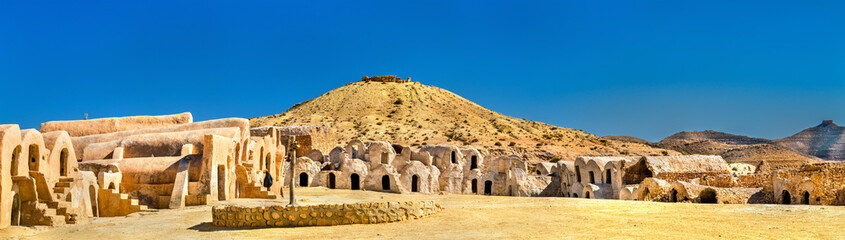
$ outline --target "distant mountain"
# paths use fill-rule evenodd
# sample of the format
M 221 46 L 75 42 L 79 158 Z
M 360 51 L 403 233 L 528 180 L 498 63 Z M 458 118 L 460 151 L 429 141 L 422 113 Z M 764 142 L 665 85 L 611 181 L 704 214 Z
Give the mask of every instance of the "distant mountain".
M 735 145 L 739 144 L 743 145 L 758 144 L 773 144 L 773 141 L 767 139 L 755 138 L 710 130 L 704 131 L 686 131 L 677 133 L 662 140 L 662 141 L 673 140 L 698 141 L 709 140 L 714 142 Z
M 834 160 L 845 161 L 845 128 L 836 124 L 831 120 L 825 120 L 820 125 L 806 129 L 792 136 L 781 139 L 775 140 L 778 145 L 792 149 L 802 153 L 815 156 L 827 160 Z
M 295 105 L 283 113 L 270 116 L 250 118 L 252 126 L 266 126 L 321 125 L 330 126 L 337 132 L 338 146 L 352 139 L 387 141 L 399 144 L 415 146 L 430 144 L 452 144 L 476 147 L 489 152 L 493 155 L 518 154 L 533 163 L 557 157 L 566 160 L 573 160 L 579 156 L 609 155 L 614 156 L 680 154 L 642 144 L 625 142 L 602 138 L 583 131 L 508 116 L 492 111 L 447 90 L 410 81 L 395 81 L 391 75 L 383 80 L 369 80 L 350 83 L 314 98 Z

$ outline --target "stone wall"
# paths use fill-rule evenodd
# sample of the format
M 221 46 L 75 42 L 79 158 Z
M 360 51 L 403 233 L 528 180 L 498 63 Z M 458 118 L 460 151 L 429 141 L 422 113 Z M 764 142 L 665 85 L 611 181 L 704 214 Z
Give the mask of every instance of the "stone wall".
M 385 202 L 342 204 L 333 204 L 302 206 L 293 207 L 289 206 L 267 206 L 253 207 L 231 206 L 215 206 L 212 211 L 213 225 L 225 227 L 286 227 L 309 226 L 325 226 L 355 224 L 366 224 L 396 222 L 405 220 L 416 219 L 435 214 L 443 208 L 433 201 L 410 202 Z

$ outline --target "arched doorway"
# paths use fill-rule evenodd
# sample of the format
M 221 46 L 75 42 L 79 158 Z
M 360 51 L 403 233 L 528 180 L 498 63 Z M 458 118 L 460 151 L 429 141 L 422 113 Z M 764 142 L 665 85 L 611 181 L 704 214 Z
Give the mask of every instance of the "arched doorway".
M 476 193 L 478 192 L 477 189 L 477 179 L 472 179 L 471 184 L 471 191 L 472 193 Z
M 411 188 L 411 192 L 419 192 L 419 178 L 417 175 L 413 175 L 412 177 Z
M 479 168 L 477 166 L 477 157 L 478 156 L 474 155 L 472 156 L 471 157 L 471 164 L 470 169 L 475 169 Z
M 37 144 L 33 144 L 29 146 L 29 162 L 28 167 L 29 165 L 29 171 L 38 171 L 40 156 L 40 149 Z
M 108 187 L 108 189 L 116 190 L 116 186 L 115 186 L 114 182 L 111 182 Z
M 68 150 L 69 149 L 65 148 L 61 150 L 60 157 L 60 176 L 65 177 L 67 176 L 67 168 Z
M 574 194 L 572 195 L 574 198 L 578 198 L 579 197 L 578 194 Z
M 20 154 L 22 150 L 21 146 L 19 144 L 13 151 L 12 153 L 10 173 L 11 173 L 11 176 L 17 176 L 18 174 L 18 165 Z
M 351 185 L 351 189 L 354 190 L 360 190 L 360 178 L 358 174 L 353 173 L 350 177 Z
M 456 152 L 454 151 L 451 152 L 451 158 L 450 156 L 451 162 L 452 164 L 456 164 L 457 163 L 456 156 Z
M 678 200 L 677 196 L 678 194 L 677 190 L 676 189 L 672 189 L 670 192 L 670 197 L 669 201 L 672 202 L 677 202 Z
M 806 205 L 810 204 L 810 195 L 808 191 L 804 191 L 802 195 L 802 199 L 801 204 L 805 204 Z
M 785 191 L 782 191 L 782 204 L 791 204 L 791 195 L 787 190 L 783 190 Z
M 334 173 L 329 173 L 328 178 L 328 187 L 331 189 L 335 189 L 335 185 L 336 177 Z
M 390 180 L 389 175 L 384 175 L 381 180 L 382 185 L 382 189 L 385 190 L 390 190 Z
M 590 192 L 585 192 L 585 196 L 584 194 L 585 198 L 589 199 L 590 197 Z
M 597 183 L 595 181 L 595 179 L 594 172 L 592 171 L 588 171 L 589 178 L 589 182 L 593 184 Z
M 98 203 L 96 191 L 95 187 L 93 185 L 89 185 L 89 197 L 91 202 L 91 206 L 92 214 L 94 217 L 98 217 Z
M 21 201 L 19 196 L 17 192 L 13 192 L 12 204 L 11 211 L 11 225 L 19 226 L 20 225 L 20 221 L 21 209 L 20 210 L 21 205 Z
M 612 184 L 612 176 L 611 169 L 607 169 L 605 175 L 606 175 L 605 178 L 605 183 Z
M 702 203 L 713 204 L 718 203 L 717 196 L 716 192 L 713 190 L 708 188 L 708 189 L 703 190 L 699 195 L 700 203 Z
M 484 182 L 484 194 L 487 195 L 492 195 L 492 181 L 488 181 L 490 180 Z
M 307 187 L 309 183 L 308 182 L 308 174 L 304 172 L 299 174 L 299 186 L 303 187 Z

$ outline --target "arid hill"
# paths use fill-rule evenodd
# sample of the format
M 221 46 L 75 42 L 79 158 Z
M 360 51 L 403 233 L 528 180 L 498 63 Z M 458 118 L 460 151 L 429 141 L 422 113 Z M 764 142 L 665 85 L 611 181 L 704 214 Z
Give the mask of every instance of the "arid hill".
M 781 139 L 775 140 L 778 145 L 792 149 L 802 153 L 815 156 L 827 160 L 836 160 L 845 161 L 845 128 L 836 124 L 831 120 L 825 120 L 820 125 L 806 129 L 792 136 Z
M 549 160 L 556 157 L 566 160 L 574 160 L 577 156 L 590 155 L 678 155 L 675 151 L 659 149 L 643 144 L 618 141 L 599 137 L 582 131 L 507 116 L 487 109 L 444 89 L 415 82 L 385 82 L 361 81 L 351 83 L 314 98 L 295 105 L 281 114 L 250 119 L 252 126 L 328 125 L 336 130 L 339 145 L 356 138 L 367 141 L 382 140 L 400 144 L 416 146 L 428 144 L 451 144 L 472 146 L 488 151 L 491 155 L 518 154 L 532 162 Z

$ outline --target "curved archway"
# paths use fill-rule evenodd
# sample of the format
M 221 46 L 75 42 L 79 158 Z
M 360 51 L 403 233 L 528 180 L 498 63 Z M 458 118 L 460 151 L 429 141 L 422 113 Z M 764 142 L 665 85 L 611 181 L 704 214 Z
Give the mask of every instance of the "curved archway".
M 307 187 L 308 185 L 308 174 L 304 172 L 303 172 L 299 174 L 299 186 L 302 187 Z
M 452 164 L 456 164 L 457 162 L 456 156 L 456 152 L 454 151 L 452 151 L 450 156 L 451 162 Z
M 782 204 L 792 204 L 791 195 L 787 190 L 783 190 L 782 193 Z
M 590 197 L 591 199 L 590 192 L 585 192 L 585 196 L 584 194 L 585 198 L 589 199 Z
M 578 194 L 573 194 L 572 197 L 577 198 L 579 197 Z
M 115 186 L 114 182 L 111 182 L 108 187 L 108 189 L 116 190 L 116 186 Z
M 354 190 L 360 190 L 360 178 L 358 174 L 353 173 L 350 176 L 351 189 Z
M 382 188 L 384 190 L 390 190 L 390 180 L 389 175 L 385 175 L 381 178 Z
M 707 189 L 703 190 L 699 195 L 699 202 L 702 203 L 713 204 L 718 203 L 717 194 L 713 189 Z

